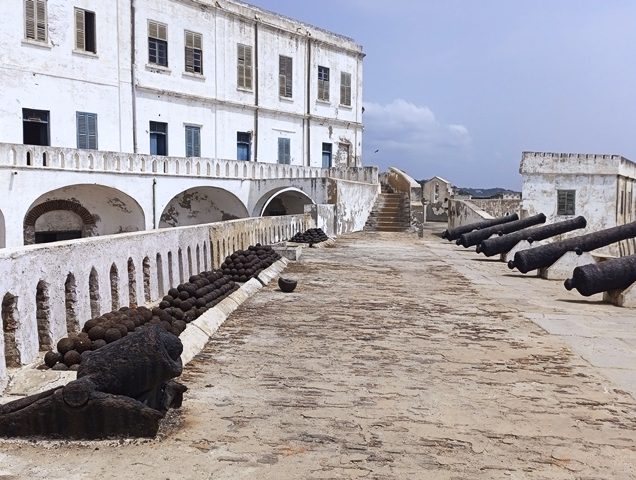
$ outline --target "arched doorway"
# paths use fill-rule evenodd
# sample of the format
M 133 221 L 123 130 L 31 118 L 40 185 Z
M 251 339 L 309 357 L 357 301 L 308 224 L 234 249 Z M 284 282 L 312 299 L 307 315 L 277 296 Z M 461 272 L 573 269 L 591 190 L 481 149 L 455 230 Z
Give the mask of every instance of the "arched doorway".
M 42 243 L 94 236 L 138 231 L 145 229 L 145 220 L 143 211 L 138 203 L 133 198 L 114 188 L 101 185 L 91 185 L 79 184 L 60 188 L 46 193 L 33 202 L 24 218 L 24 244 Z
M 268 216 L 289 215 L 300 214 L 304 213 L 304 209 L 305 205 L 310 205 L 316 203 L 306 193 L 299 189 L 292 187 L 280 189 L 263 197 L 257 204 L 257 209 L 261 208 L 259 212 L 254 212 L 261 216 Z

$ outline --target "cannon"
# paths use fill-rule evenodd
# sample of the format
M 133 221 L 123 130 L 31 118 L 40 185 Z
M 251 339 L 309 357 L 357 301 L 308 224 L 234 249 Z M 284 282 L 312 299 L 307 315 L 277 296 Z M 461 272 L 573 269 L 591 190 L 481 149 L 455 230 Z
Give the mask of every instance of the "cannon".
M 621 290 L 627 288 L 636 281 L 636 255 L 629 256 L 607 260 L 596 264 L 592 264 L 576 267 L 573 272 L 571 279 L 566 279 L 564 285 L 567 290 L 576 289 L 582 296 L 589 296 L 599 293 L 614 290 Z
M 580 216 L 573 219 L 539 227 L 529 228 L 498 237 L 486 239 L 477 245 L 477 253 L 482 253 L 489 257 L 508 252 L 519 242 L 525 240 L 531 243 L 542 240 L 578 229 L 585 228 L 587 223 L 584 217 Z
M 442 233 L 442 237 L 450 241 L 458 239 L 461 235 L 472 231 L 506 223 L 518 220 L 519 218 L 516 213 L 508 215 L 461 226 L 454 229 L 447 229 Z
M 533 226 L 538 224 L 545 223 L 546 219 L 545 215 L 541 213 L 527 218 L 470 232 L 461 235 L 456 241 L 457 245 L 461 245 L 467 248 L 471 246 L 477 245 L 486 239 L 493 235 L 503 235 Z
M 0 406 L 0 437 L 36 437 L 78 439 L 97 439 L 119 437 L 154 437 L 158 431 L 159 423 L 169 408 L 180 408 L 186 387 L 172 380 L 182 373 L 181 353 L 184 347 L 178 337 L 166 331 L 160 325 L 151 325 L 88 354 L 78 370 L 77 379 L 63 387 L 59 387 Z
M 515 254 L 514 259 L 508 262 L 508 267 L 511 269 L 517 268 L 520 272 L 525 273 L 540 268 L 548 267 L 555 263 L 558 259 L 566 253 L 572 251 L 580 255 L 584 252 L 589 252 L 614 243 L 631 238 L 636 237 L 636 221 L 628 224 L 623 225 L 580 236 L 518 252 Z

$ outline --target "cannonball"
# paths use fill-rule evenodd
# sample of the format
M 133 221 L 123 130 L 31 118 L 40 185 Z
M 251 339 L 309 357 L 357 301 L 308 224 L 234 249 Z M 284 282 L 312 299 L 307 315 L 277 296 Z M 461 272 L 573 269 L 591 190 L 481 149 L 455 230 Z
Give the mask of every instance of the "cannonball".
M 81 362 L 81 357 L 79 352 L 75 350 L 71 350 L 65 353 L 64 355 L 64 359 L 63 360 L 65 365 L 69 367 L 73 365 L 78 364 Z
M 114 328 L 117 328 L 120 332 L 122 338 L 128 334 L 128 328 L 124 325 L 120 323 L 115 325 Z
M 57 349 L 59 353 L 63 355 L 72 350 L 74 346 L 74 342 L 71 338 L 65 337 L 58 341 L 57 345 Z
M 182 320 L 175 320 L 172 324 L 173 327 L 179 330 L 179 333 L 183 332 L 186 328 L 187 324 Z
M 78 371 L 80 366 L 79 362 L 78 364 L 71 365 L 69 368 L 70 371 Z
M 172 288 L 168 290 L 168 295 L 174 298 L 178 296 L 179 294 L 179 290 L 176 288 Z
M 183 300 L 187 300 L 190 296 L 190 295 L 187 291 L 183 290 L 185 291 L 180 292 L 179 297 L 179 299 Z
M 159 324 L 164 330 L 169 331 L 171 330 L 172 326 L 173 325 L 169 322 L 163 321 L 162 320 Z
M 165 310 L 159 314 L 159 319 L 163 321 L 171 321 L 172 319 L 172 313 Z
M 67 371 L 68 369 L 67 365 L 66 364 L 62 362 L 59 362 L 53 366 L 52 369 L 52 370 L 61 371 Z
M 107 345 L 107 342 L 103 339 L 99 339 L 92 341 L 92 350 L 96 350 L 103 347 Z
M 44 359 L 45 364 L 50 368 L 51 368 L 57 363 L 61 361 L 62 361 L 63 357 L 60 353 L 50 350 L 45 354 Z
M 115 341 L 120 339 L 122 335 L 121 334 L 120 330 L 116 328 L 111 328 L 107 329 L 104 335 L 104 339 L 107 343 L 111 343 Z
M 161 312 L 162 309 L 158 307 L 153 307 L 151 311 L 153 315 L 154 316 L 158 316 L 159 312 Z
M 126 327 L 128 332 L 133 332 L 136 327 L 135 323 L 131 320 L 125 320 L 121 322 L 122 325 Z
M 78 341 L 74 343 L 76 343 L 76 351 L 81 354 L 82 353 L 91 349 L 92 345 L 91 339 L 90 339 L 87 334 L 86 336 L 78 336 Z
M 83 330 L 86 332 L 90 331 L 90 329 L 99 324 L 99 320 L 97 319 L 89 319 L 84 325 Z

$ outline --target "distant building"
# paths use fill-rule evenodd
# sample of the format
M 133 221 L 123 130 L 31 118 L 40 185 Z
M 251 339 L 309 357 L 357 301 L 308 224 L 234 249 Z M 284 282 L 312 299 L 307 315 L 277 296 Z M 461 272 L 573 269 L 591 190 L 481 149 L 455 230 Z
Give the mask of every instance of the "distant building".
M 447 210 L 448 212 L 448 202 L 453 196 L 453 185 L 447 180 L 439 176 L 435 176 L 430 179 L 422 182 L 422 197 L 426 205 L 426 217 L 427 221 L 433 221 L 446 222 L 448 219 Z
M 635 221 L 634 186 L 636 179 L 636 164 L 622 156 L 613 155 L 523 152 L 520 169 L 523 181 L 522 198 L 522 211 L 525 215 L 546 214 L 548 224 L 581 215 L 587 219 L 586 233 L 592 232 Z M 605 249 L 607 253 L 615 255 L 627 255 L 636 253 L 636 240 L 631 239 Z M 577 231 L 575 235 L 580 235 L 582 231 Z

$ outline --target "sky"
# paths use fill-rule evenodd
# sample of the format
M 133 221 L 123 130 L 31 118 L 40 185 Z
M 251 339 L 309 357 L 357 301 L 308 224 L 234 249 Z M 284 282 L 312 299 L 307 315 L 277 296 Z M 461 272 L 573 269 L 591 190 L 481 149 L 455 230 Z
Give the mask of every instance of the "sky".
M 418 180 L 439 175 L 462 187 L 502 187 L 520 190 L 519 162 L 523 151 L 621 154 L 636 161 L 636 0 L 391 0 L 247 0 L 251 4 L 354 38 L 365 50 L 363 98 L 364 116 L 363 165 L 396 166 Z

